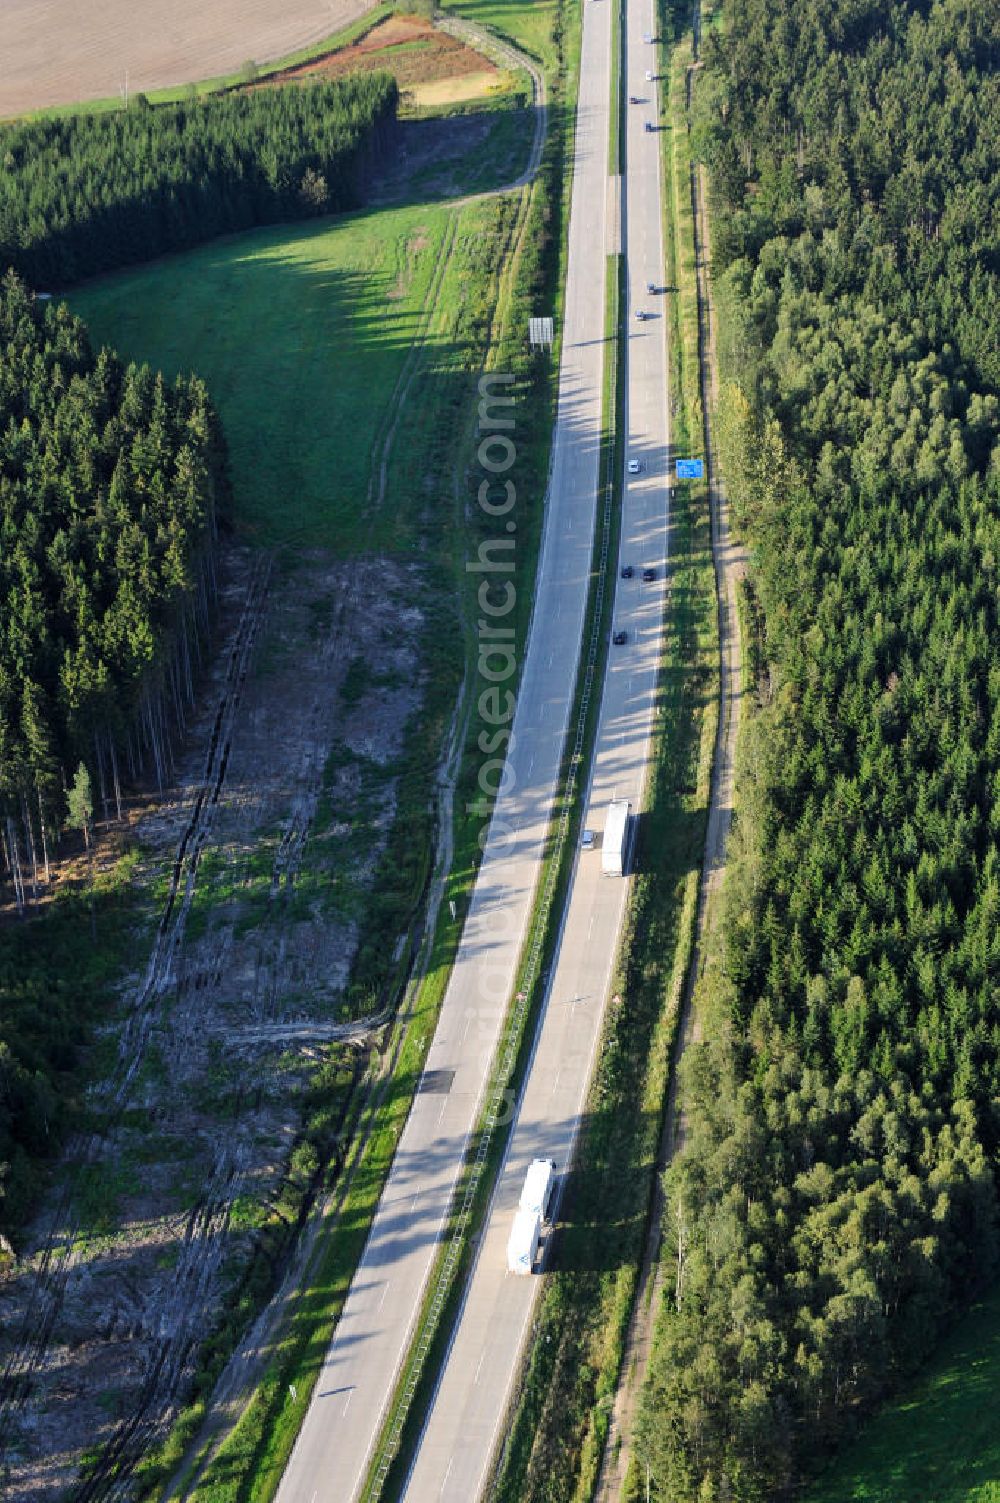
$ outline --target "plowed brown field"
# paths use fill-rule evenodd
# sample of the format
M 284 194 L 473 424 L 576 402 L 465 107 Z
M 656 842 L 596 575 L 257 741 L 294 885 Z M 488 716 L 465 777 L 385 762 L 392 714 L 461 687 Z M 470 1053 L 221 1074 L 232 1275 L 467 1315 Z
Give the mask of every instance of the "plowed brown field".
M 143 91 L 236 72 L 249 58 L 262 64 L 320 40 L 370 9 L 373 0 L 166 0 L 2 0 L 0 25 L 0 118 L 55 104 L 113 96 L 120 90 L 127 69 L 130 91 Z
M 452 36 L 433 27 L 418 17 L 394 16 L 376 26 L 356 43 L 275 75 L 273 82 L 285 82 L 337 76 L 346 72 L 385 69 L 393 73 L 402 89 L 447 79 L 479 75 L 486 79 L 486 87 L 497 71 L 493 64 Z

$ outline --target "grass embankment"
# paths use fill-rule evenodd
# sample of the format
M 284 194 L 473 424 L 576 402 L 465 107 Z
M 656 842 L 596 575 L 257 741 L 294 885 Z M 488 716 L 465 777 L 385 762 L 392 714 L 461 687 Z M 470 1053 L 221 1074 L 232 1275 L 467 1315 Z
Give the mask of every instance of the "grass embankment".
M 581 1500 L 591 1497 L 604 1444 L 648 1221 L 654 1170 L 682 987 L 691 953 L 717 715 L 718 645 L 707 498 L 702 486 L 678 486 L 670 523 L 670 588 L 650 810 L 643 820 L 640 868 L 623 945 L 617 991 L 622 1001 L 609 1009 L 575 1171 L 563 1206 L 567 1225 L 558 1245 L 558 1261 L 541 1306 L 533 1347 L 500 1473 L 498 1498 L 515 1503 L 550 1497 Z M 689 453 L 689 435 L 699 433 L 697 305 L 690 199 L 679 214 L 675 175 L 687 172 L 683 151 L 675 158 L 668 145 L 667 284 L 678 289 L 668 308 L 673 447 Z
M 443 8 L 449 13 L 492 30 L 502 38 L 512 41 L 527 54 L 542 64 L 548 75 L 556 75 L 561 65 L 560 29 L 565 23 L 563 17 L 569 18 L 569 8 L 564 6 L 563 0 L 450 0 Z M 578 29 L 579 19 L 575 16 L 572 25 Z
M 967 1313 L 943 1342 L 918 1382 L 874 1419 L 859 1440 L 845 1448 L 814 1487 L 805 1494 L 806 1503 L 943 1503 L 1000 1503 L 1000 1428 L 997 1423 L 996 1395 L 1000 1386 L 1000 1287 Z

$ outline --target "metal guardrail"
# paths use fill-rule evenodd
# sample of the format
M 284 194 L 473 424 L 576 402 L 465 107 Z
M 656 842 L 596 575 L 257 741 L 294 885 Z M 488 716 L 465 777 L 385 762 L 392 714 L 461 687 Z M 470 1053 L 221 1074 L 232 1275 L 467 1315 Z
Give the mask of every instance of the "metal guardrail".
M 520 1035 L 533 988 L 539 979 L 542 953 L 546 941 L 577 784 L 600 644 L 613 515 L 614 473 L 604 478 L 604 505 L 596 598 L 580 697 L 575 736 L 558 819 L 553 856 L 547 870 L 541 901 L 533 920 L 527 958 L 510 1016 L 501 1061 L 496 1071 L 475 1155 L 468 1167 L 466 1185 L 444 1258 L 434 1276 L 434 1293 L 421 1321 L 420 1333 L 412 1350 L 409 1372 L 391 1424 L 380 1443 L 378 1464 L 361 1496 L 364 1503 L 377 1503 L 400 1446 L 403 1429 L 461 1257 L 475 1200 L 499 1118 L 509 1094 L 509 1085 L 520 1044 Z

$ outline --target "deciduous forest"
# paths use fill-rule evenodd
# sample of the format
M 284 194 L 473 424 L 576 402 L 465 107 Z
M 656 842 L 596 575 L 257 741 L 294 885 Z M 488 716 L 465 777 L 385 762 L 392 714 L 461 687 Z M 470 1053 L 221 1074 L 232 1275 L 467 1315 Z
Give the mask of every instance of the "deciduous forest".
M 1000 384 L 1000 18 L 996 6 L 941 0 L 728 0 L 723 27 L 706 38 L 694 93 L 694 142 L 712 171 L 715 273 L 732 371 L 720 418 L 733 514 L 751 549 L 757 709 L 745 737 L 720 955 L 700 993 L 706 1043 L 689 1048 L 684 1079 L 688 1148 L 668 1175 L 665 1247 L 673 1271 L 644 1408 L 641 1447 L 660 1498 L 778 1500 L 928 1354 L 951 1314 L 996 1275 L 1000 1064 L 1000 621 L 1000 454 L 997 391 Z
M 63 288 L 84 278 L 258 225 L 341 211 L 361 203 L 365 177 L 384 146 L 395 118 L 398 87 L 390 74 L 366 72 L 323 84 L 235 92 L 168 106 L 134 105 L 126 112 L 41 119 L 0 128 L 0 269 L 12 265 L 35 289 Z

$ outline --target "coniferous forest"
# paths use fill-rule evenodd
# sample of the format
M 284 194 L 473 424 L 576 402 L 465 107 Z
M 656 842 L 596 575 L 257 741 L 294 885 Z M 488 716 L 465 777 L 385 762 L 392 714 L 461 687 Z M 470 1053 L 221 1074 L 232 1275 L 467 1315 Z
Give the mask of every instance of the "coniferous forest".
M 695 93 L 694 140 L 712 176 L 714 273 L 739 391 L 727 390 L 720 419 L 733 513 L 751 550 L 757 710 L 745 735 L 720 956 L 702 992 L 705 1043 L 688 1049 L 685 1067 L 687 1150 L 668 1175 L 665 1250 L 673 1271 L 642 1420 L 642 1449 L 661 1499 L 778 1500 L 926 1356 L 951 1314 L 996 1275 L 1000 1068 L 1000 436 L 997 395 L 1000 384 L 1000 11 L 960 0 L 728 0 L 722 28 L 705 39 Z
M 176 105 L 134 106 L 124 113 L 71 115 L 0 127 L 0 269 L 12 266 L 37 289 L 63 288 L 86 277 L 194 246 L 217 236 L 265 224 L 342 211 L 361 203 L 366 174 L 384 147 L 395 118 L 398 90 L 390 74 L 362 73 L 328 83 L 227 93 Z
M 208 618 L 213 584 L 212 545 L 228 485 L 222 439 L 205 388 L 196 377 L 179 378 L 172 388 L 146 367 L 124 366 L 107 349 L 94 356 L 83 325 L 63 304 L 40 304 L 11 271 L 0 285 L 0 783 L 5 858 L 19 902 L 26 900 L 68 811 L 68 791 L 80 761 L 93 771 L 96 800 L 119 807 L 122 776 L 148 761 L 160 778 L 165 767 L 165 727 L 190 691 L 193 655 Z
M 141 773 L 162 785 L 170 769 L 172 732 L 189 707 L 213 606 L 217 528 L 228 507 L 229 484 L 223 436 L 203 382 L 192 376 L 169 385 L 146 367 L 126 366 L 109 350 L 93 353 L 83 324 L 62 305 L 37 298 L 31 288 L 64 287 L 85 277 L 259 224 L 338 211 L 361 202 L 365 177 L 386 145 L 398 97 L 392 76 L 368 74 L 329 84 L 232 94 L 152 109 L 141 100 L 126 113 L 70 116 L 0 127 L 0 333 L 0 869 L 19 913 L 31 913 L 62 831 L 73 826 L 89 846 L 94 816 L 121 814 L 122 788 Z M 124 942 L 122 915 L 103 913 L 100 943 L 74 950 L 82 932 L 95 923 L 92 898 L 89 927 L 64 905 L 47 923 L 44 951 L 29 929 L 7 932 L 0 956 L 0 1189 L 4 1229 L 17 1228 L 36 1202 L 39 1160 L 51 1158 L 72 1116 L 75 1053 L 102 1004 Z
M 169 386 L 146 367 L 125 366 L 106 349 L 94 356 L 83 325 L 63 304 L 42 304 L 10 271 L 0 284 L 0 841 L 5 875 L 19 911 L 31 911 L 63 827 L 75 822 L 89 845 L 94 813 L 121 813 L 121 785 L 145 766 L 162 779 L 169 754 L 170 730 L 187 705 L 214 593 L 214 540 L 228 492 L 224 447 L 204 385 L 193 376 Z M 39 1184 L 33 1162 L 52 1155 L 69 1115 L 64 1082 L 109 978 L 109 941 L 119 919 L 102 919 L 102 946 L 85 943 L 86 917 L 75 925 L 51 921 L 42 948 L 31 929 L 7 934 L 0 955 L 0 1182 L 6 1230 L 29 1211 Z

